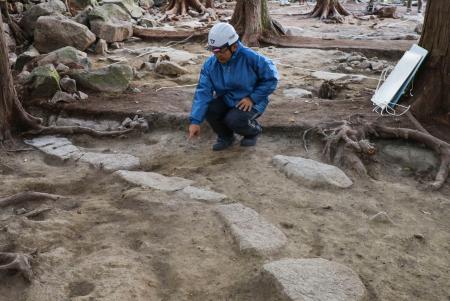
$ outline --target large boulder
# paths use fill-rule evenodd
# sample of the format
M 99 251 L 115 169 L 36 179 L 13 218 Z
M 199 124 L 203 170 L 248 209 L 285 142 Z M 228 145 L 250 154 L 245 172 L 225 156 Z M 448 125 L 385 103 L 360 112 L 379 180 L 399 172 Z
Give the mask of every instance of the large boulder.
M 96 36 L 86 26 L 69 19 L 59 16 L 43 16 L 38 19 L 34 35 L 34 45 L 41 53 L 47 53 L 65 46 L 72 46 L 83 51 L 95 42 Z
M 110 4 L 115 4 L 119 6 L 127 12 L 132 18 L 137 19 L 143 16 L 143 9 L 136 5 L 134 1 L 135 0 L 103 0 L 101 5 Z
M 95 8 L 89 13 L 89 21 L 91 30 L 100 38 L 109 43 L 122 41 L 131 37 L 133 33 L 133 29 L 130 15 L 121 7 L 115 4 L 106 4 Z
M 131 67 L 127 65 L 121 64 L 115 64 L 106 67 L 95 70 L 89 71 L 77 71 L 72 73 L 71 77 L 75 79 L 78 86 L 84 88 L 95 91 L 102 92 L 122 92 L 128 88 L 130 82 L 133 78 L 133 71 Z
M 39 17 L 53 15 L 62 14 L 67 11 L 65 4 L 61 1 L 57 0 L 50 0 L 44 3 L 38 4 L 33 6 L 25 12 L 21 20 L 20 21 L 20 25 L 28 36 L 29 37 L 33 36 L 36 23 Z
M 67 66 L 72 69 L 90 69 L 91 63 L 86 53 L 76 49 L 70 46 L 67 46 L 54 51 L 49 53 L 38 61 L 38 65 L 52 64 L 56 66 L 60 64 Z
M 59 86 L 60 77 L 53 65 L 49 64 L 42 66 L 37 67 L 31 72 L 30 79 L 30 83 L 29 87 L 31 91 L 31 97 L 49 97 L 53 96 L 56 92 L 60 90 L 60 84 Z

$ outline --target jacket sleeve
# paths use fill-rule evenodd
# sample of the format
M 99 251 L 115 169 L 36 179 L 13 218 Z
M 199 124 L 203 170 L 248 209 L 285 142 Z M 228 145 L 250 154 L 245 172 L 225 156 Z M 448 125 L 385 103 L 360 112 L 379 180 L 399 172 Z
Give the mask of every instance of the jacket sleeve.
M 209 67 L 210 65 L 208 60 L 204 65 L 201 71 L 199 81 L 194 96 L 190 118 L 190 122 L 193 124 L 200 124 L 204 121 L 208 105 L 212 101 L 214 89 L 210 75 Z
M 268 96 L 274 92 L 277 86 L 279 79 L 279 75 L 277 70 L 275 66 L 272 61 L 268 59 L 263 57 L 259 57 L 256 70 L 257 72 L 258 80 L 255 87 L 253 91 L 249 96 L 256 105 L 263 102 L 268 102 Z

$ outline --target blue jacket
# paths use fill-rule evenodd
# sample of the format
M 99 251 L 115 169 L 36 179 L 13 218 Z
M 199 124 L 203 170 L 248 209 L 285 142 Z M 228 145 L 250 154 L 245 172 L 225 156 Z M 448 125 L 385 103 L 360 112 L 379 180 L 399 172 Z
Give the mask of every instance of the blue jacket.
M 264 113 L 269 101 L 268 97 L 276 89 L 279 78 L 278 72 L 275 66 L 271 60 L 238 42 L 238 48 L 229 61 L 225 64 L 221 64 L 214 55 L 208 58 L 204 64 L 200 74 L 198 85 L 194 96 L 190 120 L 192 124 L 199 124 L 203 122 L 208 108 L 208 104 L 212 101 L 214 97 L 223 97 L 224 101 L 230 108 L 234 107 L 245 97 L 250 97 L 254 104 L 253 108 L 260 113 Z

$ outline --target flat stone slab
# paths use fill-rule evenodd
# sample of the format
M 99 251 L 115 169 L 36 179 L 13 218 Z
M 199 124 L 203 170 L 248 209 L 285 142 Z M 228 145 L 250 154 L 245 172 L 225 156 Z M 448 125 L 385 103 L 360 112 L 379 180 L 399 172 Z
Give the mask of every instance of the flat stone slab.
M 287 243 L 287 239 L 283 232 L 267 221 L 251 208 L 246 207 L 239 203 L 234 204 L 220 205 L 216 208 L 216 211 L 229 228 L 235 240 L 239 246 L 240 251 L 244 253 L 256 253 L 264 255 L 273 254 Z
M 102 169 L 108 171 L 113 171 L 127 169 L 134 169 L 140 167 L 140 161 L 137 157 L 127 154 L 110 154 L 89 152 L 85 152 L 72 144 L 71 141 L 66 138 L 62 138 L 53 136 L 43 136 L 23 141 L 27 144 L 37 148 L 38 149 L 48 155 L 54 156 L 64 161 L 70 159 L 90 164 L 93 168 Z
M 283 93 L 285 96 L 293 98 L 312 98 L 312 92 L 304 89 L 298 88 L 290 88 L 284 90 Z
M 199 188 L 192 186 L 187 186 L 181 191 L 190 198 L 196 200 L 204 201 L 210 203 L 218 203 L 227 198 L 227 196 L 207 189 Z
M 193 181 L 187 179 L 176 177 L 167 177 L 157 173 L 149 172 L 135 171 L 119 170 L 114 173 L 126 181 L 135 185 L 151 188 L 164 191 L 176 191 L 181 190 L 190 185 L 193 184 Z
M 102 153 L 86 152 L 78 159 L 82 162 L 88 163 L 98 169 L 102 169 L 108 171 L 126 170 L 131 169 L 137 169 L 140 165 L 140 161 L 137 157 L 127 154 L 108 154 Z
M 335 166 L 300 157 L 295 157 L 279 155 L 273 156 L 273 164 L 286 174 L 287 177 L 292 179 L 301 184 L 304 184 L 312 187 L 327 186 L 335 186 L 341 188 L 349 188 L 353 183 L 344 172 Z
M 289 301 L 367 301 L 367 295 L 365 287 L 356 273 L 349 268 L 341 264 L 320 258 L 313 259 L 284 259 L 263 265 L 263 272 L 266 277 L 274 282 L 275 286 L 284 300 Z
M 30 140 L 24 140 L 25 143 L 36 148 L 50 156 L 54 156 L 64 161 L 69 159 L 74 158 L 78 159 L 81 155 L 80 149 L 73 145 L 67 138 L 63 138 L 52 136 L 44 136 L 40 137 L 34 138 Z
M 360 82 L 367 78 L 366 76 L 357 74 L 350 74 L 338 73 L 322 71 L 316 71 L 311 74 L 312 78 L 313 77 L 320 80 L 330 81 L 331 80 L 347 80 L 353 82 Z

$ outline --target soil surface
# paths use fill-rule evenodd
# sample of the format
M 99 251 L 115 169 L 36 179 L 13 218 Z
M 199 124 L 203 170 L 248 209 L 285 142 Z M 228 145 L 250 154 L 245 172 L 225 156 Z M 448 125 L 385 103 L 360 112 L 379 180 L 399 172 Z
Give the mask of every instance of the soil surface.
M 0 273 L 0 300 L 35 301 L 62 300 L 177 300 L 276 300 L 269 294 L 261 295 L 265 289 L 260 277 L 262 264 L 284 258 L 324 258 L 347 265 L 358 274 L 366 287 L 370 301 L 419 301 L 450 300 L 450 188 L 448 181 L 439 192 L 422 191 L 420 184 L 433 178 L 435 170 L 419 173 L 397 162 L 388 162 L 380 155 L 367 162 L 370 177 L 362 178 L 345 169 L 355 184 L 350 189 L 310 188 L 288 179 L 271 164 L 272 157 L 277 154 L 299 156 L 322 161 L 322 143 L 313 137 L 307 138 L 308 152 L 304 148 L 302 133 L 310 123 L 325 120 L 342 120 L 354 114 L 365 114 L 370 121 L 377 118 L 370 100 L 381 74 L 368 70 L 348 72 L 352 74 L 365 75 L 366 79 L 342 83 L 333 99 L 319 99 L 318 94 L 323 81 L 311 75 L 316 71 L 336 72 L 337 60 L 346 54 L 338 50 L 302 49 L 267 47 L 256 49 L 276 61 L 282 79 L 261 122 L 266 129 L 255 148 L 242 148 L 236 145 L 224 152 L 212 152 L 210 148 L 215 138 L 206 125 L 199 140 L 186 141 L 187 119 L 201 63 L 208 54 L 200 42 L 173 46 L 199 55 L 189 67 L 190 73 L 177 78 L 166 78 L 151 74 L 132 83 L 134 90 L 120 95 L 90 94 L 84 103 L 49 105 L 45 100 L 28 103 L 28 109 L 37 114 L 119 121 L 137 114 L 149 120 L 151 130 L 110 139 L 95 139 L 84 135 L 68 137 L 74 145 L 98 152 L 135 154 L 141 161 L 141 170 L 189 179 L 228 196 L 224 203 L 239 202 L 255 210 L 287 236 L 288 244 L 274 256 L 241 255 L 229 232 L 214 212 L 214 205 L 186 200 L 178 194 L 131 186 L 115 176 L 75 162 L 61 162 L 34 150 L 0 153 L 0 197 L 28 190 L 59 194 L 68 198 L 57 201 L 35 201 L 5 208 L 0 211 L 0 245 L 3 251 L 33 253 L 34 280 L 29 284 L 17 272 Z M 372 32 L 372 20 L 340 25 L 328 24 L 301 16 L 276 15 L 298 8 L 302 13 L 308 8 L 297 4 L 285 8 L 271 2 L 271 12 L 285 25 L 305 28 L 305 38 L 325 34 L 341 40 L 347 36 Z M 413 33 L 414 29 L 405 22 L 389 28 L 391 34 Z M 22 208 L 29 210 L 47 208 L 51 209 L 30 219 L 19 214 Z M 384 223 L 371 221 L 370 217 L 385 211 L 391 220 Z M 408 124 L 406 117 L 384 117 L 388 124 Z M 141 42 L 124 45 L 129 49 L 166 44 Z M 298 97 L 292 91 L 300 88 L 312 92 L 312 98 Z M 132 60 L 136 57 L 119 49 L 116 54 Z M 98 65 L 109 64 L 97 56 L 91 56 Z M 350 4 L 348 8 L 356 13 L 363 5 Z M 396 58 L 383 58 L 391 65 L 395 65 Z M 401 20 L 386 19 L 378 22 L 395 23 Z M 440 131 L 438 136 L 446 138 L 448 131 Z M 401 15 L 405 7 L 398 7 Z

